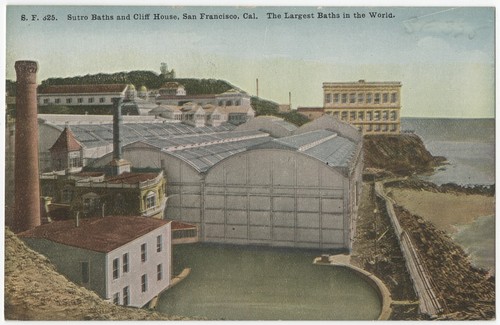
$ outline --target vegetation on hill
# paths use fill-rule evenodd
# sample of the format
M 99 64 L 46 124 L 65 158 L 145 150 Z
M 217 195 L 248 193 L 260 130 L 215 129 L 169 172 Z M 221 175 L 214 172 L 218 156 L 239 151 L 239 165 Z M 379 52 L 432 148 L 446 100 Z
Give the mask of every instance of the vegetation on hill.
M 181 84 L 185 87 L 187 93 L 193 95 L 222 93 L 235 87 L 224 80 L 208 79 L 180 78 L 174 79 L 170 79 L 161 74 L 158 74 L 152 71 L 131 71 L 129 72 L 121 72 L 109 74 L 99 73 L 99 74 L 62 78 L 50 78 L 42 81 L 40 88 L 51 85 L 69 85 L 104 84 L 132 84 L 137 88 L 144 86 L 149 89 L 158 89 L 168 82 L 177 82 Z
M 284 120 L 296 125 L 300 126 L 310 121 L 307 117 L 299 113 L 295 110 L 285 113 L 279 111 L 277 103 L 257 97 L 253 96 L 251 99 L 251 104 L 256 113 L 256 116 L 263 115 L 271 115 L 283 118 Z

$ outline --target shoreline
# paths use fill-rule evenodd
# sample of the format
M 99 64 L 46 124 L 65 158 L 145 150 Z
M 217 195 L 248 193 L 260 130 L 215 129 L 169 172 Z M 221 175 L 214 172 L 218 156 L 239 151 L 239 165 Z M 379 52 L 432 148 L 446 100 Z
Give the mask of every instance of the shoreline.
M 488 216 L 495 215 L 495 197 L 482 194 L 469 194 L 454 192 L 434 192 L 423 189 L 419 190 L 410 188 L 391 187 L 389 185 L 386 189 L 388 194 L 397 204 L 402 206 L 410 212 L 423 218 L 428 221 L 432 222 L 437 228 L 450 234 L 454 234 L 458 232 L 458 227 L 474 223 L 478 218 Z

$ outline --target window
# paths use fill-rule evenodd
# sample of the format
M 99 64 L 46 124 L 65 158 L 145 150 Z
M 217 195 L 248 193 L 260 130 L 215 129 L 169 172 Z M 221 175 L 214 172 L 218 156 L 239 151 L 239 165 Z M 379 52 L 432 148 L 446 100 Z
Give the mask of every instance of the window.
M 334 117 L 338 118 L 339 116 L 339 112 L 338 111 L 334 111 L 333 114 Z
M 350 103 L 355 103 L 356 99 L 356 95 L 355 93 L 351 93 L 350 96 Z
M 67 104 L 71 104 L 72 102 L 72 98 L 67 98 L 66 101 Z
M 157 252 L 161 252 L 162 250 L 162 235 L 158 235 L 160 236 L 157 236 Z
M 347 111 L 342 111 L 341 115 L 341 119 L 343 120 L 347 120 L 348 116 Z
M 326 103 L 330 103 L 331 102 L 331 98 L 332 98 L 330 93 L 326 93 L 328 94 L 325 94 L 325 101 Z
M 396 103 L 397 101 L 397 92 L 396 94 L 395 92 L 391 94 L 391 103 Z
M 223 101 L 219 101 L 218 104 L 218 106 L 223 106 Z
M 358 97 L 357 102 L 360 103 L 364 103 L 364 93 L 358 93 Z
M 94 99 L 95 98 L 92 97 L 88 98 L 88 103 L 94 103 Z
M 113 279 L 117 279 L 119 276 L 119 260 L 120 259 L 116 258 L 114 259 L 113 260 Z
M 61 98 L 56 98 L 55 101 L 56 104 L 59 104 L 61 100 L 59 99 Z
M 102 103 L 106 102 L 105 101 L 105 99 L 106 98 L 103 97 L 99 98 L 99 102 Z
M 350 114 L 350 120 L 356 120 L 356 111 L 351 111 Z
M 141 260 L 142 262 L 146 262 L 147 258 L 147 248 L 146 243 L 145 243 L 141 245 Z
M 90 273 L 89 266 L 89 262 L 81 262 L 81 270 L 82 284 L 88 284 L 89 282 L 90 277 L 89 274 Z
M 342 103 L 347 103 L 347 95 L 348 94 L 344 93 L 341 95 L 341 99 Z
M 375 111 L 374 114 L 374 119 L 375 121 L 379 121 L 380 119 L 380 111 Z
M 381 129 L 383 130 L 381 131 L 387 132 L 388 128 L 388 125 L 387 124 L 383 124 Z
M 77 101 L 80 105 L 81 104 L 83 103 L 83 98 L 78 98 Z
M 366 96 L 366 103 L 372 103 L 372 93 L 367 93 Z
M 389 94 L 387 93 L 383 93 L 382 100 L 383 98 L 383 103 L 387 103 L 389 100 Z
M 389 120 L 388 119 L 388 111 L 383 111 L 382 114 L 382 119 L 385 121 Z
M 374 104 L 380 104 L 380 93 L 375 93 L 374 102 Z
M 390 129 L 391 132 L 395 132 L 397 129 L 397 125 L 395 124 L 391 124 Z
M 367 124 L 366 130 L 368 131 L 372 131 L 372 126 L 370 123 L 368 126 Z
M 141 277 L 141 288 L 142 292 L 146 292 L 147 290 L 147 275 L 145 274 L 144 273 Z
M 123 304 L 124 306 L 128 306 L 130 303 L 130 295 L 129 286 L 127 286 L 123 288 Z
M 374 114 L 370 111 L 366 113 L 366 117 L 367 121 L 371 121 L 372 119 L 372 115 Z
M 238 99 L 235 103 L 236 106 L 240 106 L 241 105 L 241 101 L 239 100 Z
M 155 193 L 151 191 L 150 193 L 149 191 L 146 197 L 145 200 L 146 209 L 154 208 L 156 205 L 156 195 Z
M 122 272 L 125 273 L 129 272 L 129 255 L 128 253 L 124 253 L 122 257 Z
M 232 106 L 233 104 L 233 102 L 231 101 L 226 101 L 226 106 Z
M 163 276 L 162 271 L 162 264 L 158 264 L 157 267 L 157 280 L 160 281 L 161 281 Z
M 117 305 L 118 305 L 120 301 L 120 297 L 119 293 L 115 293 L 113 296 L 113 303 Z
M 43 99 L 43 103 L 45 104 L 49 104 L 49 102 L 50 102 L 48 98 L 44 98 L 46 99 Z
M 70 158 L 69 161 L 69 168 L 76 167 L 81 167 L 81 161 L 80 157 L 73 157 L 75 158 Z
M 338 93 L 334 93 L 333 96 L 333 101 L 334 103 L 338 103 L 339 101 L 339 95 Z
M 390 120 L 395 121 L 397 119 L 397 115 L 396 111 L 391 111 L 390 114 Z
M 358 120 L 363 121 L 364 119 L 364 112 L 360 111 L 359 113 L 358 111 Z

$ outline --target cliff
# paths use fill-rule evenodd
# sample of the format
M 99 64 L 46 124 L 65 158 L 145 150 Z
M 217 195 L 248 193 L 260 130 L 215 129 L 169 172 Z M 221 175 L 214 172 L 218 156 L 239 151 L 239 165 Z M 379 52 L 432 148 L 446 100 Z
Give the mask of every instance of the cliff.
M 415 173 L 428 172 L 433 170 L 433 168 L 444 162 L 446 158 L 432 156 L 425 146 L 421 138 L 414 134 L 398 134 L 396 135 L 368 135 L 364 136 L 364 163 L 365 169 L 374 169 L 387 171 L 397 175 L 410 175 Z
M 185 318 L 173 317 L 141 309 L 118 306 L 103 300 L 93 292 L 75 284 L 57 272 L 55 268 L 48 259 L 30 249 L 7 228 L 5 234 L 5 274 L 4 311 L 6 320 L 181 320 Z

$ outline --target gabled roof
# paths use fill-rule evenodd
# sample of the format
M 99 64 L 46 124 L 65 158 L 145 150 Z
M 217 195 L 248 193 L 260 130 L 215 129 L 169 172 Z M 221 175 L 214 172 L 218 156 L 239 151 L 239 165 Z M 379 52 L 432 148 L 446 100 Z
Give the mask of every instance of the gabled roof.
M 95 85 L 60 85 L 40 86 L 38 90 L 38 94 L 89 94 L 96 93 L 94 94 L 105 93 L 121 93 L 127 88 L 127 84 L 99 84 Z
M 77 141 L 74 135 L 69 127 L 65 127 L 65 128 L 60 135 L 56 141 L 53 145 L 49 150 L 52 152 L 53 151 L 65 151 L 63 152 L 78 151 L 82 149 L 82 148 L 81 144 Z
M 44 239 L 65 245 L 103 253 L 108 253 L 148 233 L 169 223 L 169 221 L 151 218 L 123 216 L 107 216 L 103 218 L 97 218 L 81 219 L 79 222 L 79 227 L 76 227 L 75 220 L 70 220 L 58 221 L 42 225 L 30 230 L 18 234 L 19 237 Z

